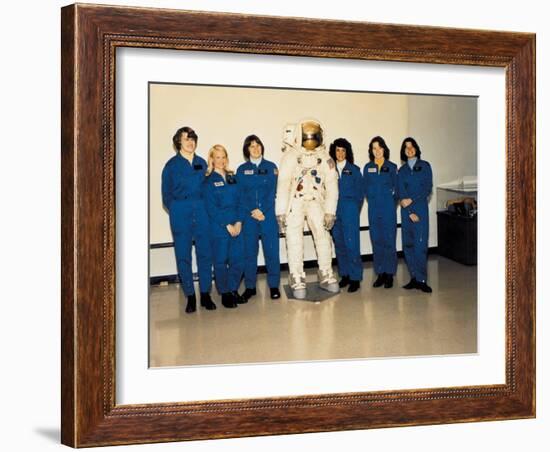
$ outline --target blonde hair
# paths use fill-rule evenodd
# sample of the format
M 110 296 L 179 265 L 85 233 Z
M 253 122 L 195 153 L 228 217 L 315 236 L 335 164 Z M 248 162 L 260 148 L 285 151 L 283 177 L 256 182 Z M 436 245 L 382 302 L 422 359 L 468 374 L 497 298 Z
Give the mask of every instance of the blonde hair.
M 227 174 L 233 174 L 233 171 L 228 168 L 229 160 L 228 153 L 226 149 L 223 145 L 217 144 L 210 148 L 208 155 L 208 167 L 206 172 L 206 176 L 209 176 L 214 170 L 214 166 L 213 162 L 214 152 L 219 151 L 224 152 L 226 159 L 226 164 L 224 169 Z

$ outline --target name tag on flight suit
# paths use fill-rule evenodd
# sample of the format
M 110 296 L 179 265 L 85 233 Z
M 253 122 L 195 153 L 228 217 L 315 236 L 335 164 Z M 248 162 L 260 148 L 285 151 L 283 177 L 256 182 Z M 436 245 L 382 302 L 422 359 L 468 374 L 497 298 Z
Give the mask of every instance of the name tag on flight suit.
M 254 174 L 254 170 L 245 170 L 244 173 L 246 175 L 252 175 Z
M 350 170 L 346 169 L 345 168 L 342 172 L 342 174 L 349 175 L 353 174 L 352 173 Z
M 375 173 L 377 172 L 377 168 L 368 168 L 368 172 L 371 173 Z
M 214 186 L 216 187 L 220 187 L 225 185 L 224 182 L 218 181 L 220 182 L 214 182 Z

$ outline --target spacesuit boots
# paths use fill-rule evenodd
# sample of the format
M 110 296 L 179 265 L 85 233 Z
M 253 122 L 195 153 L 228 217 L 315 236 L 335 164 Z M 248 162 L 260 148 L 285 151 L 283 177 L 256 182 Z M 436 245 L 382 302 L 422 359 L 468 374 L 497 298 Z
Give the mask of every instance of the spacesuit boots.
M 320 288 L 329 292 L 334 293 L 339 293 L 339 285 L 337 280 L 333 275 L 332 271 L 325 271 L 319 270 L 318 272 L 319 284 Z
M 304 299 L 306 296 L 306 284 L 305 273 L 304 272 L 300 273 L 289 273 L 289 284 L 292 290 L 293 297 L 297 299 Z

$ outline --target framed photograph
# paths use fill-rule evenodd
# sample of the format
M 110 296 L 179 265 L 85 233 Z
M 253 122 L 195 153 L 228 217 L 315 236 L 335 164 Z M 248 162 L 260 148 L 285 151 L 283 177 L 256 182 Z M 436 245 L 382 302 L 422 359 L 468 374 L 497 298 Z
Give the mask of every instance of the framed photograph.
M 454 215 L 446 207 L 448 199 L 477 199 L 477 97 L 464 95 L 373 93 L 349 90 L 351 79 L 346 90 L 296 89 L 149 82 L 149 260 L 149 364 L 152 369 L 193 365 L 272 363 L 413 356 L 462 355 L 477 353 L 477 214 Z M 198 305 L 190 275 L 195 274 L 201 292 L 215 286 L 206 308 L 229 307 L 221 283 L 212 282 L 211 266 L 201 276 L 201 234 L 196 237 L 194 268 L 189 270 L 187 288 L 178 240 L 192 239 L 193 222 L 182 225 L 183 237 L 179 238 L 179 209 L 194 211 L 183 194 L 172 204 L 169 176 L 181 153 L 175 155 L 172 138 L 184 116 L 200 133 L 195 153 L 208 158 L 208 149 L 223 138 L 230 170 L 236 171 L 236 186 L 244 187 L 240 203 L 249 206 L 242 218 L 241 249 L 235 266 L 244 277 L 234 283 L 242 296 L 239 313 L 208 315 L 199 319 L 194 314 Z M 322 126 L 326 157 L 331 155 L 342 170 L 333 172 L 338 183 L 337 217 L 331 232 L 336 253 L 328 243 L 328 263 L 334 254 L 334 282 L 343 281 L 335 292 L 319 289 L 317 271 L 323 265 L 313 228 L 299 224 L 298 233 L 303 244 L 298 262 L 288 244 L 298 239 L 278 230 L 275 209 L 285 196 L 283 159 L 288 159 L 286 131 L 297 129 L 288 119 L 312 117 L 312 111 Z M 431 298 L 428 284 L 423 291 L 388 290 L 399 282 L 408 283 L 405 259 L 407 237 L 391 191 L 391 175 L 398 176 L 391 157 L 400 162 L 400 145 L 413 129 L 425 156 L 430 148 L 438 151 L 429 157 L 433 188 L 425 223 L 433 230 L 428 246 L 431 277 L 426 281 L 453 302 L 439 301 L 437 310 L 427 313 L 424 304 Z M 224 219 L 214 211 L 225 190 L 222 180 L 215 180 L 210 197 L 203 198 L 207 213 L 202 221 Z M 216 241 L 216 229 L 205 237 L 213 241 L 212 258 L 216 280 L 221 279 L 218 261 L 224 258 L 225 225 Z M 299 263 L 306 276 L 305 298 L 296 298 L 286 278 Z M 383 143 L 389 162 L 378 172 L 369 154 L 370 141 Z M 264 151 L 257 171 L 242 145 L 257 139 Z M 392 256 L 377 258 L 383 239 L 377 236 L 379 230 L 388 231 L 395 249 Z M 375 71 L 390 74 L 392 69 L 373 66 L 348 68 L 346 76 L 367 70 L 373 84 Z M 152 77 L 143 70 L 133 69 L 133 63 L 141 60 L 119 53 L 128 74 L 141 73 L 140 77 Z M 388 208 L 379 208 L 378 181 L 389 182 Z M 480 90 L 480 79 L 462 71 L 462 86 L 454 82 L 453 91 L 469 89 L 464 82 L 476 80 L 476 88 Z M 131 133 L 122 140 L 134 149 L 143 138 L 135 136 L 134 127 L 122 126 Z M 247 61 L 255 67 L 254 73 L 265 73 L 261 67 L 276 58 Z M 147 66 L 161 68 L 164 55 L 149 56 Z M 336 143 L 348 147 L 349 159 L 336 157 Z M 381 317 L 391 335 L 381 331 L 375 319 Z M 265 213 L 258 221 L 250 214 L 262 206 Z M 322 186 L 319 175 L 310 188 L 313 194 Z M 131 180 L 142 175 L 128 176 L 128 194 L 135 195 Z M 136 83 L 137 92 L 122 98 L 136 99 L 144 82 Z M 456 226 L 470 226 L 473 238 L 468 239 L 468 229 L 453 231 Z M 179 64 L 172 56 L 165 62 L 174 69 Z M 444 181 L 460 179 L 460 186 L 450 187 Z M 123 248 L 138 249 L 142 238 Z M 295 200 L 305 196 L 308 186 L 294 195 Z M 121 163 L 116 174 L 125 174 L 126 163 Z M 321 173 L 316 160 L 309 172 Z M 303 165 L 297 164 L 298 179 L 302 180 Z M 228 107 L 215 109 L 220 97 Z M 377 222 L 379 211 L 391 217 Z M 453 228 L 452 237 L 444 237 L 447 226 Z M 131 281 L 137 280 L 144 271 L 137 269 Z M 302 63 L 298 68 L 303 74 L 310 65 Z M 122 194 L 122 205 L 133 203 Z M 495 92 L 497 97 L 503 87 L 502 79 Z M 452 252 L 458 250 L 470 250 L 462 256 Z M 504 342 L 504 334 L 490 333 Z M 462 182 L 465 174 L 471 179 L 469 185 Z M 194 71 L 198 73 L 201 63 L 193 63 Z M 246 331 L 235 337 L 235 332 L 245 327 Z M 406 84 L 400 80 L 396 87 L 403 89 Z M 321 155 L 323 145 L 312 154 Z M 435 126 L 443 133 L 432 133 Z M 430 326 L 436 317 L 437 328 Z M 207 184 L 216 174 L 206 177 Z M 137 300 L 138 292 L 128 299 Z M 129 333 L 127 343 L 134 343 Z
M 73 4 L 62 8 L 62 443 L 80 447 L 535 417 L 535 39 L 533 34 Z M 389 188 L 390 222 L 377 210 L 380 179 Z M 387 233 L 393 249 L 387 256 L 383 245 Z

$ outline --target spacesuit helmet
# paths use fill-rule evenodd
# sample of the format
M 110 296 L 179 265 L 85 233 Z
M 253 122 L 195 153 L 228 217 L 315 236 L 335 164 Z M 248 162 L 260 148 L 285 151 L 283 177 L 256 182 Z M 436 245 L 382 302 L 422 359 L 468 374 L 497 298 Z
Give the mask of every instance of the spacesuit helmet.
M 321 145 L 323 141 L 322 129 L 319 123 L 313 120 L 307 120 L 309 121 L 304 121 L 301 125 L 302 138 L 301 141 L 304 148 L 311 151 L 315 149 Z

